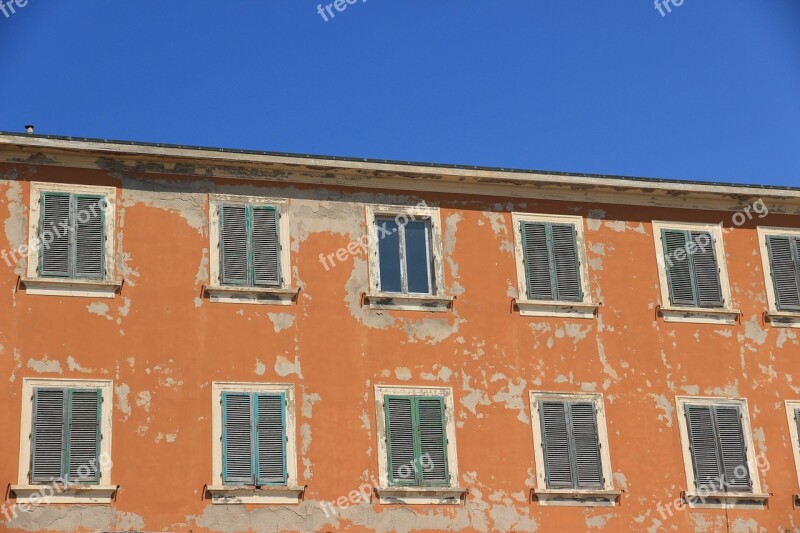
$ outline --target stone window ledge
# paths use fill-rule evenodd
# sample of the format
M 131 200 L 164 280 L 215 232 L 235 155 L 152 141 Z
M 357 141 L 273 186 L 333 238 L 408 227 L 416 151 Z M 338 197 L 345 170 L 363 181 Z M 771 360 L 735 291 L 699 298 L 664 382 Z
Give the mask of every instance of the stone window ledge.
M 74 503 L 78 504 L 89 503 L 103 504 L 111 502 L 119 487 L 115 485 L 51 485 L 10 485 L 10 491 L 14 493 L 17 499 L 17 503 L 24 503 L 39 504 L 44 503 L 67 504 Z
M 764 313 L 764 317 L 775 327 L 785 327 L 800 328 L 800 311 L 775 311 L 771 310 Z
M 754 508 L 759 509 L 764 507 L 770 495 L 766 494 L 735 492 L 726 493 L 722 492 L 688 492 L 684 494 L 684 499 L 690 508 L 712 508 L 739 507 Z
M 446 312 L 452 308 L 456 297 L 450 296 L 440 296 L 417 294 L 377 293 L 363 293 L 363 299 L 368 305 L 370 309 L 381 310 L 400 310 L 417 311 Z
M 534 495 L 542 506 L 578 506 L 601 507 L 613 507 L 623 492 L 619 490 L 607 489 L 539 489 L 533 488 L 531 491 L 532 499 Z
M 229 286 L 213 285 L 211 286 L 206 286 L 204 290 L 208 295 L 212 302 L 227 303 L 249 303 L 253 304 L 290 305 L 296 301 L 300 290 L 296 288 L 272 287 L 261 287 Z
M 460 505 L 467 493 L 467 489 L 454 487 L 386 487 L 382 488 L 376 488 L 375 492 L 378 497 L 381 504 L 426 505 Z
M 665 322 L 675 322 L 698 323 L 713 324 L 734 325 L 739 321 L 742 314 L 740 310 L 735 309 L 672 307 L 657 307 L 657 311 L 663 318 Z
M 248 486 L 206 486 L 206 492 L 211 495 L 212 503 L 217 504 L 296 504 L 300 502 L 305 491 L 306 487 L 296 486 L 262 486 L 258 487 Z
M 123 286 L 123 280 L 96 280 L 61 278 L 38 278 L 23 277 L 20 281 L 25 287 L 27 294 L 78 297 L 114 298 L 115 293 Z
M 512 304 L 518 309 L 521 316 L 547 317 L 566 318 L 580 318 L 591 319 L 595 317 L 600 304 L 593 302 L 569 302 L 549 301 L 527 300 L 513 300 Z

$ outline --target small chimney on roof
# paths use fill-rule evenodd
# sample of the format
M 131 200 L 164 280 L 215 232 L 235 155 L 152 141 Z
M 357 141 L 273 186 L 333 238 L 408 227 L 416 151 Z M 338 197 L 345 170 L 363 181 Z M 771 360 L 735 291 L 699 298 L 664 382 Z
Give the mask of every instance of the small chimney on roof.
M 25 125 L 25 129 L 28 134 L 34 134 L 34 125 L 32 124 L 27 124 L 29 125 Z

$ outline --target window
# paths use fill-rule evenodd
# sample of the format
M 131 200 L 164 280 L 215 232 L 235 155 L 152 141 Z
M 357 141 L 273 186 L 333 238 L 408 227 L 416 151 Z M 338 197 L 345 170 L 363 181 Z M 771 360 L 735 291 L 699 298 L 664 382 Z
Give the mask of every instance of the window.
M 760 494 L 760 487 L 746 404 L 743 400 L 684 397 L 678 397 L 679 424 L 683 443 L 687 482 L 691 488 L 687 493 L 689 504 L 706 504 L 711 500 L 763 500 L 767 497 Z
M 574 216 L 543 215 L 511 213 L 515 236 L 518 278 L 518 297 L 515 302 L 522 315 L 533 316 L 571 316 L 581 318 L 592 318 L 598 305 L 591 302 L 589 297 L 588 274 L 583 237 L 583 218 Z
M 114 220 L 114 189 L 109 187 L 32 183 L 29 229 L 29 247 L 27 276 L 23 281 L 30 294 L 54 294 L 70 296 L 89 296 L 112 297 L 119 284 L 114 279 L 114 249 L 113 242 Z
M 543 505 L 557 502 L 584 505 L 613 506 L 620 492 L 613 489 L 605 423 L 601 395 L 594 395 L 532 392 L 530 397 L 533 421 L 537 478 L 534 492 Z
M 768 314 L 771 322 L 776 325 L 782 326 L 800 327 L 800 233 L 797 229 L 765 228 L 759 227 L 758 231 L 768 296 L 769 308 Z
M 50 485 L 57 499 L 56 503 L 108 502 L 116 488 L 109 486 L 110 471 L 111 413 L 111 383 L 107 381 L 76 381 L 29 379 L 23 381 L 23 398 L 29 399 L 23 406 L 20 451 L 20 483 L 12 488 L 19 498 L 26 500 L 39 491 L 39 486 Z
M 459 503 L 465 491 L 457 487 L 458 474 L 455 448 L 452 391 L 446 388 L 419 388 L 376 386 L 376 397 L 379 433 L 378 438 L 381 486 L 379 493 L 382 503 Z
M 452 302 L 452 298 L 444 296 L 442 266 L 442 250 L 438 209 L 420 206 L 412 207 L 390 206 L 367 206 L 368 240 L 370 246 L 370 292 L 365 296 L 371 308 L 381 309 L 385 308 L 418 310 L 445 311 Z
M 303 489 L 297 486 L 295 446 L 295 424 L 294 389 L 292 385 L 272 384 L 214 383 L 211 391 L 215 402 L 213 406 L 214 460 L 212 476 L 215 482 L 208 489 L 214 503 L 296 503 Z
M 789 432 L 791 440 L 798 482 L 800 483 L 800 401 L 786 401 L 786 409 L 789 427 Z M 800 495 L 796 494 L 795 499 L 796 504 L 800 499 Z
M 286 201 L 253 197 L 246 197 L 227 195 L 213 195 L 210 201 L 211 283 L 207 290 L 213 301 L 227 301 L 289 305 L 294 299 L 298 291 L 290 289 L 288 218 L 286 211 Z
M 733 324 L 741 312 L 730 307 L 731 301 L 720 225 L 702 225 L 662 222 L 653 222 L 653 226 L 661 285 L 662 298 L 661 315 L 668 321 L 716 322 Z

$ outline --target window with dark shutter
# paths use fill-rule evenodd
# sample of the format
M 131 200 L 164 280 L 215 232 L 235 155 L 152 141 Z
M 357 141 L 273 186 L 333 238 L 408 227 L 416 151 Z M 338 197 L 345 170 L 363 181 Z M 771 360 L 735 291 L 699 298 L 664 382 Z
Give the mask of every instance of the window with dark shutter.
M 286 444 L 285 395 L 280 393 L 223 392 L 221 400 L 223 421 L 222 425 L 223 483 L 259 486 L 268 485 L 283 485 L 287 482 L 286 459 Z
M 719 308 L 724 306 L 720 277 L 720 271 L 717 259 L 713 236 L 710 232 L 697 231 L 671 230 L 663 229 L 662 234 L 664 258 L 671 304 L 675 306 L 706 308 Z
M 449 472 L 447 458 L 447 443 L 444 399 L 436 396 L 385 396 L 384 402 L 389 480 L 391 485 L 425 486 L 447 486 L 449 482 Z
M 766 237 L 770 263 L 776 306 L 779 311 L 800 311 L 800 249 L 798 245 L 798 238 L 794 236 L 780 236 L 770 235 Z
M 219 238 L 220 274 L 220 284 L 225 285 L 258 286 L 276 287 L 281 285 L 279 218 L 277 209 L 270 207 L 243 205 L 220 205 L 219 211 L 220 234 Z
M 604 487 L 605 482 L 600 451 L 600 445 L 595 404 L 589 401 L 574 401 L 540 400 L 539 405 L 546 484 L 548 488 L 598 489 Z
M 696 489 L 717 492 L 752 492 L 752 485 L 747 458 L 747 452 L 740 408 L 735 405 L 708 405 L 686 404 L 685 411 L 695 478 Z
M 576 228 L 571 224 L 563 224 L 539 222 L 521 222 L 521 230 L 523 249 L 523 258 L 525 269 L 528 299 L 533 300 L 556 301 L 583 301 L 583 294 L 581 280 Z
M 393 217 L 378 216 L 374 219 L 378 246 L 379 289 L 383 292 L 410 294 L 431 294 L 435 293 L 434 280 L 434 269 L 432 249 L 431 220 L 427 219 L 419 220 L 411 220 L 402 225 Z
M 103 196 L 50 192 L 41 193 L 40 202 L 41 214 L 39 232 L 40 245 L 39 274 L 44 277 L 56 277 L 94 279 L 102 279 L 105 275 L 105 233 L 104 200 Z
M 101 435 L 100 418 L 102 395 L 98 389 L 35 388 L 33 399 L 33 416 L 31 438 L 31 456 L 30 479 L 32 484 L 50 483 L 57 479 L 67 483 L 90 484 L 99 482 L 99 455 Z

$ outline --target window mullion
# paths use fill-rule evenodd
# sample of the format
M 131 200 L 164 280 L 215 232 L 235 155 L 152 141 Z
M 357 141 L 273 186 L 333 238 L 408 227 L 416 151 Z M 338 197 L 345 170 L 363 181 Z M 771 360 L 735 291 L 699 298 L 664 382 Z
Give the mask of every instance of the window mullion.
M 259 477 L 259 458 L 258 445 L 259 441 L 258 430 L 258 393 L 250 393 L 251 401 L 250 423 L 251 429 L 251 480 L 254 486 L 257 485 Z
M 69 483 L 70 480 L 70 455 L 71 449 L 70 442 L 70 438 L 72 422 L 72 389 L 66 389 L 64 396 L 64 413 L 65 411 L 63 430 L 63 441 L 64 451 L 62 457 L 62 478 Z
M 408 280 L 406 250 L 405 229 L 404 225 L 397 224 L 397 229 L 399 237 L 398 241 L 399 243 L 400 270 L 401 280 L 401 293 L 406 294 L 409 292 L 408 287 Z
M 419 397 L 411 397 L 412 407 L 412 428 L 414 452 L 413 455 L 413 464 L 410 465 L 413 471 L 416 484 L 421 486 L 423 483 L 421 467 L 421 436 L 419 420 Z
M 790 246 L 792 254 L 792 257 L 795 269 L 795 276 L 798 287 L 800 287 L 800 246 L 798 246 L 798 241 L 797 237 L 792 236 L 794 237 L 790 237 Z
M 718 477 L 719 487 L 722 492 L 727 492 L 727 483 L 724 478 L 725 474 L 725 467 L 723 457 L 719 428 L 718 423 L 716 406 L 711 406 L 711 415 L 715 445 L 718 458 Z
M 571 402 L 568 401 L 564 402 L 565 415 L 567 423 L 568 433 L 568 440 L 569 456 L 572 484 L 573 488 L 578 488 L 577 454 L 573 427 Z
M 245 209 L 245 220 L 246 242 L 246 250 L 247 272 L 248 286 L 255 286 L 253 239 L 253 215 L 252 206 L 247 205 Z
M 68 276 L 73 279 L 76 275 L 77 253 L 76 208 L 77 200 L 76 195 L 70 193 L 69 198 L 69 215 L 68 234 L 69 238 L 68 267 Z
M 558 292 L 558 283 L 555 265 L 555 257 L 552 230 L 552 223 L 544 223 L 546 237 L 548 266 L 550 273 L 551 293 L 555 301 L 559 301 L 560 299 Z
M 689 245 L 692 241 L 692 236 L 690 231 L 684 231 L 684 250 L 687 260 L 689 263 L 690 281 L 692 285 L 692 290 L 694 301 L 694 307 L 700 307 L 700 299 L 696 273 L 694 259 L 694 253 L 690 254 L 688 250 Z M 713 239 L 711 245 L 714 246 Z

